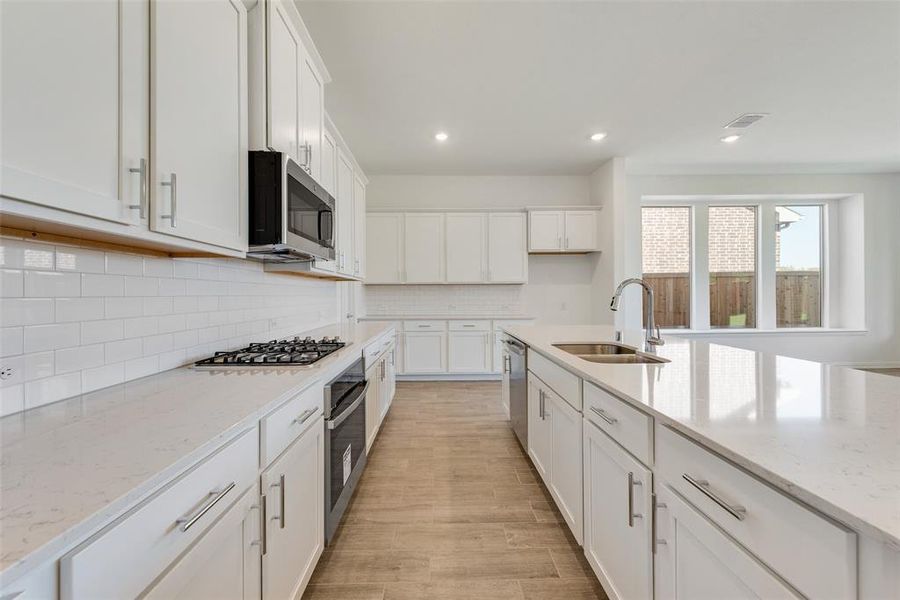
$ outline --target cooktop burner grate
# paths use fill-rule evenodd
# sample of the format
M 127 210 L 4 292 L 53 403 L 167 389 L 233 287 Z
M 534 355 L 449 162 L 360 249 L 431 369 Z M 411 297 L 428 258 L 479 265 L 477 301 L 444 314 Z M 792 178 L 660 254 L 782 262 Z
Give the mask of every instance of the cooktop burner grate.
M 290 340 L 274 340 L 263 343 L 252 343 L 246 347 L 238 350 L 221 352 L 217 352 L 211 357 L 195 362 L 196 367 L 215 366 L 296 365 L 310 365 L 347 345 L 337 337 L 331 338 L 326 337 L 316 341 L 310 337 L 303 338 L 297 337 Z

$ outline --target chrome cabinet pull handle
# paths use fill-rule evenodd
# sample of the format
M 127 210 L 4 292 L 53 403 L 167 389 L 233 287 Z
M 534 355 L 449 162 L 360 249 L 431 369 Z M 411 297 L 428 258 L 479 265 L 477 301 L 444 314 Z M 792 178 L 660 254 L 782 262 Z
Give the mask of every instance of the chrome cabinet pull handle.
M 176 215 L 177 213 L 177 182 L 176 173 L 172 172 L 169 182 L 164 181 L 160 184 L 171 188 L 171 213 L 167 215 L 161 215 L 160 219 L 169 219 L 173 228 L 177 227 Z
M 739 521 L 743 521 L 746 516 L 746 508 L 739 505 L 731 505 L 711 490 L 710 486 L 708 481 L 695 479 L 686 473 L 684 473 L 682 478 L 719 506 Z
M 209 500 L 198 510 L 194 513 L 178 518 L 175 522 L 180 525 L 180 531 L 186 532 L 200 519 L 234 488 L 236 484 L 232 481 L 224 488 L 220 490 L 218 489 L 211 491 L 208 495 Z
M 267 552 L 267 540 L 268 536 L 267 531 L 267 503 L 266 505 L 267 496 L 263 493 L 260 497 L 260 517 L 261 523 L 260 527 L 261 545 L 261 555 L 265 556 Z
M 652 511 L 651 536 L 652 546 L 652 554 L 656 554 L 658 545 L 667 545 L 666 540 L 657 538 L 658 524 L 658 510 L 668 508 L 665 503 L 658 502 L 657 496 L 654 492 L 652 495 L 651 493 Z
M 602 419 L 607 423 L 613 425 L 617 423 L 618 419 L 609 416 L 601 409 L 591 406 L 590 410 Z
M 137 168 L 132 167 L 127 170 L 131 173 L 138 173 L 140 176 L 140 198 L 138 204 L 133 204 L 128 206 L 129 209 L 141 211 L 139 214 L 141 219 L 144 219 L 146 215 L 147 195 L 147 176 L 146 159 L 141 158 L 139 162 L 139 167 Z
M 292 423 L 296 423 L 301 425 L 306 422 L 309 418 L 318 411 L 315 409 L 308 409 L 292 421 Z
M 285 524 L 285 484 L 285 477 L 282 473 L 279 478 L 279 482 L 277 483 L 270 484 L 270 488 L 279 488 L 280 502 L 280 510 L 278 515 L 274 515 L 269 519 L 272 521 L 278 520 L 280 528 L 284 530 Z
M 636 486 L 642 486 L 642 482 L 638 480 L 635 480 L 633 472 L 629 472 L 627 475 L 628 499 L 627 506 L 628 504 L 628 527 L 634 527 L 634 519 L 639 518 L 643 518 L 643 515 L 634 513 L 634 499 L 633 488 Z

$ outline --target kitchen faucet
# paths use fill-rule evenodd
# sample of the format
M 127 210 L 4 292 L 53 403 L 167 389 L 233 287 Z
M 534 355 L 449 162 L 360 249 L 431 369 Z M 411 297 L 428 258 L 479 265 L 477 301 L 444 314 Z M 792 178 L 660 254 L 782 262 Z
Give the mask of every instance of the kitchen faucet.
M 617 312 L 621 294 L 628 285 L 633 284 L 639 285 L 646 290 L 648 301 L 647 320 L 645 334 L 644 351 L 656 353 L 656 346 L 664 345 L 664 340 L 660 337 L 659 327 L 655 324 L 654 311 L 654 293 L 652 288 L 645 280 L 638 278 L 630 278 L 621 282 L 616 289 L 610 304 L 610 309 Z

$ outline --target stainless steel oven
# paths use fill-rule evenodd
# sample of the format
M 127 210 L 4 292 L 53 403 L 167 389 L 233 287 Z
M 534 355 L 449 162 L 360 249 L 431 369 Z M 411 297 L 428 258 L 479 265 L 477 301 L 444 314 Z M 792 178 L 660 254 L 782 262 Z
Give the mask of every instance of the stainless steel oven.
M 365 399 L 369 384 L 365 379 L 364 362 L 361 358 L 325 386 L 325 532 L 326 544 L 331 542 L 366 464 L 366 440 Z
M 282 262 L 307 260 L 311 258 L 330 259 L 335 258 L 334 239 L 334 225 L 335 199 L 313 179 L 307 171 L 284 153 L 271 151 L 250 151 L 249 156 L 249 255 L 256 258 Z

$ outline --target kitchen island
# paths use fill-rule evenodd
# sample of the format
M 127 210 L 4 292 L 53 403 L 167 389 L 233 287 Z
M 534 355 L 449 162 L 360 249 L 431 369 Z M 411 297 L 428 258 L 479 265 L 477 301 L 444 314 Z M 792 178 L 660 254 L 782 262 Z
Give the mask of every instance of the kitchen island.
M 637 481 L 639 469 L 646 469 L 646 480 L 628 489 L 628 502 L 637 502 L 646 492 L 648 505 L 640 520 L 647 528 L 645 576 L 665 590 L 667 576 L 678 574 L 683 585 L 689 575 L 669 542 L 670 558 L 661 555 L 667 527 L 678 527 L 677 518 L 656 515 L 656 495 L 677 496 L 670 504 L 686 501 L 751 560 L 763 568 L 790 595 L 874 598 L 900 597 L 900 434 L 900 390 L 892 377 L 727 346 L 671 337 L 657 350 L 664 363 L 618 364 L 591 362 L 558 348 L 556 344 L 610 342 L 616 337 L 613 327 L 510 327 L 503 331 L 528 345 L 529 391 L 529 452 L 540 473 L 562 463 L 542 436 L 540 421 L 554 421 L 557 429 L 570 408 L 583 414 L 583 457 L 568 450 L 570 460 L 583 460 L 583 520 L 573 520 L 573 533 L 583 526 L 585 552 L 611 596 L 629 591 L 617 578 L 616 559 L 604 560 L 595 537 L 613 532 L 594 519 L 592 536 L 590 473 L 592 438 L 637 464 L 622 473 Z M 574 493 L 565 498 L 565 482 L 556 483 L 551 472 L 548 485 L 563 513 L 576 511 Z M 793 533 L 794 540 L 780 538 L 777 531 L 810 517 L 816 517 Z M 643 332 L 626 332 L 625 342 L 639 347 Z M 558 406 L 547 399 L 564 398 L 563 411 L 546 408 Z M 608 501 L 593 499 L 598 508 L 611 509 Z M 828 548 L 817 564 L 812 558 L 822 547 Z M 537 396 L 537 426 L 531 396 Z M 785 548 L 810 554 L 786 555 Z M 746 577 L 759 580 L 758 572 Z

